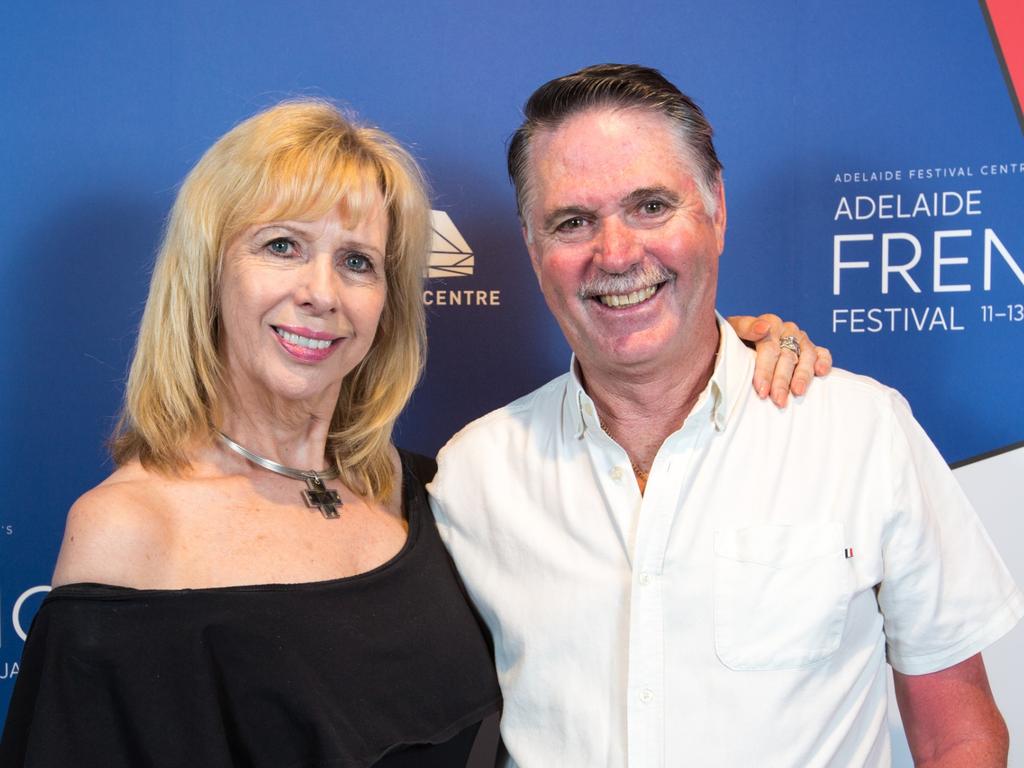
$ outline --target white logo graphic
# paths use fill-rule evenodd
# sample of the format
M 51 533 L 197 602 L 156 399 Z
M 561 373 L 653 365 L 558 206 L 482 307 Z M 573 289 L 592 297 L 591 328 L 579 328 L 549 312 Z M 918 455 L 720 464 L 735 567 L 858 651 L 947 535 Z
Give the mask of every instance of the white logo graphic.
M 431 214 L 433 232 L 429 265 L 426 277 L 433 278 L 472 276 L 474 264 L 474 254 L 446 212 L 434 210 Z
M 28 598 L 36 594 L 49 592 L 52 588 L 47 585 L 39 585 L 31 588 L 22 593 L 16 601 L 12 611 L 12 618 L 14 629 L 16 633 L 23 642 L 27 638 L 27 633 L 23 627 L 20 614 L 23 605 Z

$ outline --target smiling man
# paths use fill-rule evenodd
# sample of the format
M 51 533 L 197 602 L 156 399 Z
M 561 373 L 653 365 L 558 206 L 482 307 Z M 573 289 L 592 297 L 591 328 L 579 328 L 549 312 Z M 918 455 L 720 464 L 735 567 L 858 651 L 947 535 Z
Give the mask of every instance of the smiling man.
M 439 474 L 430 488 L 442 534 L 493 637 L 504 701 L 502 732 L 511 764 L 526 766 L 886 766 L 891 761 L 886 716 L 886 661 L 893 666 L 899 703 L 914 756 L 921 765 L 1005 766 L 1008 736 L 988 686 L 980 651 L 1011 628 L 1024 612 L 1022 597 L 951 474 L 897 393 L 870 380 L 838 370 L 782 411 L 749 389 L 754 356 L 714 311 L 718 259 L 724 247 L 727 208 L 710 126 L 699 108 L 654 69 L 603 64 L 549 82 L 532 95 L 508 152 L 526 242 L 541 289 L 575 354 L 568 373 L 468 426 L 441 452 Z

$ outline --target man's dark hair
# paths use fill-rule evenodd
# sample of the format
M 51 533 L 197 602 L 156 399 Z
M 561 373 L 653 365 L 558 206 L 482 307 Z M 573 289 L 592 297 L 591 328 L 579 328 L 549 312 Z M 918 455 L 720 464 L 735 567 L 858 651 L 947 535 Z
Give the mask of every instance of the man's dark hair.
M 714 213 L 721 168 L 712 140 L 713 130 L 701 109 L 656 69 L 637 65 L 599 64 L 552 80 L 539 87 L 531 96 L 524 107 L 524 121 L 512 136 L 508 148 L 508 173 L 515 189 L 517 208 L 521 219 L 526 223 L 527 210 L 531 204 L 528 171 L 530 143 L 535 133 L 546 130 L 555 130 L 569 117 L 591 108 L 600 107 L 647 110 L 666 116 L 677 129 L 684 158 L 691 166 L 708 213 Z

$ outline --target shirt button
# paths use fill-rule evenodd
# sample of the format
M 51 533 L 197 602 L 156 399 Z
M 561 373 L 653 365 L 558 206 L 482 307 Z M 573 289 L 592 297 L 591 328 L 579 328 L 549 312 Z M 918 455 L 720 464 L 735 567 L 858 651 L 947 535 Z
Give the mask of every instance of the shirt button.
M 651 575 L 647 572 L 642 572 L 639 576 L 639 581 L 641 585 L 645 586 L 649 584 L 651 580 Z
M 654 698 L 654 694 L 652 690 L 648 689 L 643 689 L 640 693 L 639 698 L 642 703 L 646 704 L 651 702 Z
M 624 475 L 623 468 L 616 466 L 611 469 L 610 474 L 611 478 L 616 482 L 621 481 Z
M 590 403 L 586 403 L 583 407 L 584 413 L 589 416 L 593 416 L 594 411 L 592 406 Z

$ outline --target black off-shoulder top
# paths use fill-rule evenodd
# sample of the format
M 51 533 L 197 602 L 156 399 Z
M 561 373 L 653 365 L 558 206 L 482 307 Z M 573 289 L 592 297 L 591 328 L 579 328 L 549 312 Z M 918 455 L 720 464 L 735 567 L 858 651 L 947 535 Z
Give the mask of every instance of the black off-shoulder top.
M 68 585 L 53 590 L 39 609 L 28 637 L 0 746 L 0 764 L 5 768 L 138 767 L 377 768 L 464 766 L 481 720 L 499 709 L 500 699 L 490 647 L 434 526 L 423 485 L 423 458 L 403 453 L 403 500 L 408 521 L 408 538 L 400 553 L 374 570 L 348 578 L 309 583 L 180 590 L 141 590 L 93 584 Z

